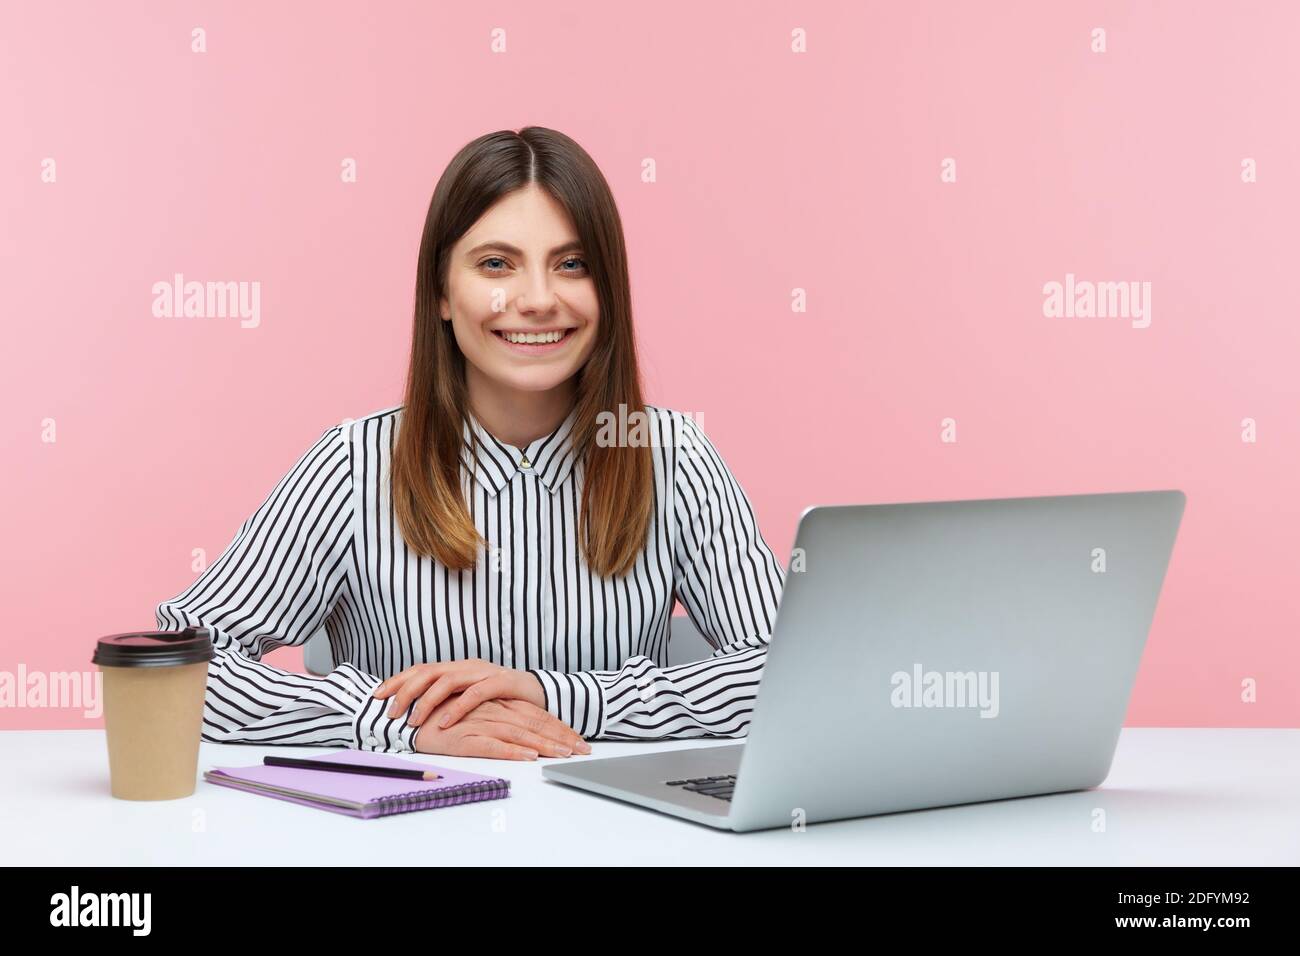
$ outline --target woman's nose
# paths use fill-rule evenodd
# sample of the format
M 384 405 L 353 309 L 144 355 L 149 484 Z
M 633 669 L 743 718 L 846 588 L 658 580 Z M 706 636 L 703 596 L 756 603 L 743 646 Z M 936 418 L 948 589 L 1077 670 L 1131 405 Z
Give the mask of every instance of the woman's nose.
M 555 292 L 548 274 L 528 277 L 517 297 L 517 304 L 520 310 L 547 311 L 555 303 Z

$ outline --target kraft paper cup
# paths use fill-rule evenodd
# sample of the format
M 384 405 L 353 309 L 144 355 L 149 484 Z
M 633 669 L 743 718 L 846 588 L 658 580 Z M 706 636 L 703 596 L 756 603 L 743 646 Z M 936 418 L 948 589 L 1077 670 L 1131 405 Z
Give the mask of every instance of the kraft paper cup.
M 209 661 L 215 657 L 208 628 L 192 627 L 179 631 L 131 632 L 100 638 L 91 661 L 100 666 L 103 676 L 103 702 L 112 796 L 129 800 L 167 800 L 190 796 L 196 789 L 198 754 Z

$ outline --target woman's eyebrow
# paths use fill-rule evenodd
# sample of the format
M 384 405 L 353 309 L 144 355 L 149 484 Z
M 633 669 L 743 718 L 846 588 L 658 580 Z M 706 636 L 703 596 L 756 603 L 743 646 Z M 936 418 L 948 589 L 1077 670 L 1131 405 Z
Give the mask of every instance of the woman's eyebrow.
M 524 255 L 523 251 L 508 243 L 501 241 L 491 240 L 480 244 L 467 251 L 466 255 L 471 256 L 489 249 L 497 249 L 520 257 Z M 581 243 L 577 241 L 571 241 L 551 249 L 547 254 L 548 258 L 562 253 L 581 250 Z

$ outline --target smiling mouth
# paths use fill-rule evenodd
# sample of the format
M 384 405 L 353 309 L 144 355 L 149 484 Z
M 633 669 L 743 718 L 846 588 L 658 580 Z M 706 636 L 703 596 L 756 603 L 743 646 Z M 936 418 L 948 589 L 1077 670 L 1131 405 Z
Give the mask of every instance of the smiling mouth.
M 494 335 L 511 346 L 533 347 L 554 346 L 562 343 L 571 337 L 575 329 L 569 328 L 561 330 L 552 330 L 548 332 L 538 333 L 529 332 L 525 333 L 512 333 L 508 339 L 505 330 L 491 330 Z

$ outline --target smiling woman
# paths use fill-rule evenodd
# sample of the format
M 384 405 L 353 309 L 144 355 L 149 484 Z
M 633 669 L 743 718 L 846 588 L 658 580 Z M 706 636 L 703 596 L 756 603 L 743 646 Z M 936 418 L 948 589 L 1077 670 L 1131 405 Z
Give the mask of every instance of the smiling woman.
M 419 253 L 411 356 L 404 403 L 328 429 L 271 492 L 219 559 L 186 591 L 156 608 L 160 626 L 209 626 L 218 655 L 210 665 L 203 735 L 207 740 L 351 745 L 366 749 L 530 759 L 588 751 L 584 737 L 633 738 L 739 736 L 746 732 L 784 579 L 743 490 L 693 417 L 642 401 L 622 227 L 607 182 L 582 148 L 562 133 L 531 127 L 479 137 L 457 153 L 433 191 Z M 302 644 L 323 627 L 338 665 L 325 676 L 291 674 L 260 662 L 272 647 Z M 711 659 L 671 667 L 666 664 L 669 619 L 678 600 L 715 651 Z M 613 413 L 644 416 L 653 441 L 596 440 L 602 422 Z

